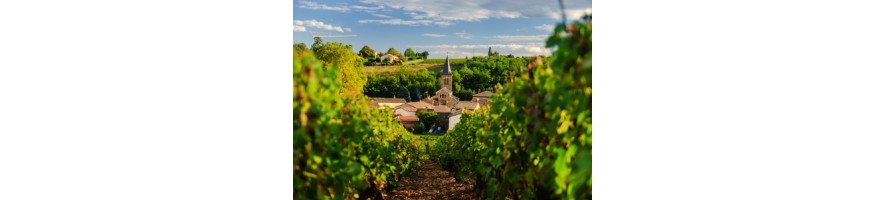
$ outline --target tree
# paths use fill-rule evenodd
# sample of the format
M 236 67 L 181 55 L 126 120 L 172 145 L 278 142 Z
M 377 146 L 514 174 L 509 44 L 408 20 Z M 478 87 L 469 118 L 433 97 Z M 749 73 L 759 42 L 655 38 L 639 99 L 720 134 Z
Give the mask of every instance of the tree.
M 404 56 L 407 57 L 415 57 L 415 53 L 411 48 L 407 48 L 404 53 Z
M 360 51 L 359 52 L 359 56 L 361 56 L 363 58 L 367 58 L 374 57 L 375 55 L 375 51 L 368 46 L 369 45 L 364 45 Z
M 489 47 L 488 53 L 488 57 L 492 57 L 493 55 L 493 53 L 491 47 Z
M 411 96 L 409 90 L 404 86 L 400 86 L 400 87 L 397 93 L 397 97 L 403 98 L 405 101 L 410 102 L 411 102 Z
M 341 84 L 342 86 L 341 94 L 348 96 L 357 96 L 362 94 L 367 80 L 365 73 L 363 71 L 363 62 L 356 54 L 352 52 L 352 47 L 353 46 L 335 42 L 326 43 L 324 44 L 320 38 L 316 36 L 312 49 L 317 58 L 325 63 L 324 68 L 335 67 L 337 70 L 336 82 Z
M 298 43 L 293 45 L 293 52 L 298 53 L 302 52 L 303 51 L 308 50 L 306 44 L 304 43 Z
M 395 55 L 399 57 L 402 57 L 400 53 L 394 48 L 390 48 L 387 52 L 387 54 Z
M 427 59 L 428 55 L 429 57 L 429 52 L 425 51 L 421 52 L 420 54 L 423 59 Z
M 319 37 L 314 37 L 314 42 L 311 47 L 311 50 L 315 52 L 321 47 L 324 45 L 322 39 Z
M 420 123 L 424 125 L 426 127 L 424 128 L 429 128 L 436 124 L 438 120 L 438 117 L 436 112 L 432 110 L 426 109 L 421 109 L 416 112 L 417 117 L 418 116 Z

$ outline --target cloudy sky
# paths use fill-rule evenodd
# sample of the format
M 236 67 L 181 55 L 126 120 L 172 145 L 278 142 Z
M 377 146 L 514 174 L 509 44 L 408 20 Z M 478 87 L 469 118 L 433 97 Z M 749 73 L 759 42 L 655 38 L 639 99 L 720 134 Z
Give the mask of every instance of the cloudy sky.
M 511 54 L 519 56 L 549 54 L 549 50 L 545 49 L 543 44 L 544 40 L 552 31 L 553 25 L 561 20 L 561 12 L 557 1 L 553 0 L 410 0 L 354 0 L 350 1 L 332 0 L 294 0 L 294 28 L 293 37 L 294 43 L 304 43 L 310 46 L 313 41 L 311 33 L 319 35 L 352 36 L 335 38 L 327 37 L 322 40 L 352 44 L 355 52 L 365 44 L 378 51 L 386 51 L 391 47 L 403 52 L 407 47 L 419 52 L 427 50 L 432 58 L 441 58 L 446 56 L 446 52 L 453 57 L 462 57 L 475 55 L 485 55 L 490 47 L 502 54 Z M 575 20 L 585 13 L 591 13 L 591 0 L 564 0 L 567 17 Z

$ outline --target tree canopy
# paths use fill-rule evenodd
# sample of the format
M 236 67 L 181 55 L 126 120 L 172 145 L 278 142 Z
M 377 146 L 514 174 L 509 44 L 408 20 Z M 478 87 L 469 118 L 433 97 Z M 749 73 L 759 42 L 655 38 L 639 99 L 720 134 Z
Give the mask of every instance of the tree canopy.
M 316 37 L 311 49 L 318 59 L 325 63 L 324 67 L 335 67 L 337 70 L 337 76 L 336 81 L 343 86 L 341 93 L 350 96 L 355 96 L 361 94 L 367 80 L 363 70 L 363 64 L 361 59 L 356 54 L 352 52 L 352 47 L 353 46 L 335 42 L 323 43 L 321 38 Z
M 363 58 L 371 58 L 375 56 L 375 50 L 371 49 L 368 45 L 364 45 L 360 51 L 359 51 L 358 55 L 362 57 Z
M 387 54 L 390 54 L 395 55 L 399 57 L 403 57 L 402 56 L 395 48 L 390 48 L 387 52 Z

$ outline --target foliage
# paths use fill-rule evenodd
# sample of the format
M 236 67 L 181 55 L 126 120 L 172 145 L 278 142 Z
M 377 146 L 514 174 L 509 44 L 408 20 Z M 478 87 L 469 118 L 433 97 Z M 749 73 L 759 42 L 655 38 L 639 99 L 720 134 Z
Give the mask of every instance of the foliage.
M 527 68 L 517 68 L 514 81 L 499 88 L 500 93 L 492 96 L 493 105 L 480 109 L 472 114 L 463 114 L 460 123 L 437 141 L 430 156 L 445 167 L 456 172 L 459 178 L 472 177 L 477 181 L 477 189 L 482 190 L 484 198 L 499 199 L 509 198 L 520 199 L 592 199 L 592 139 L 591 72 L 592 66 L 591 39 L 592 35 L 590 23 L 575 22 L 567 27 L 560 23 L 547 41 L 547 46 L 557 49 L 547 63 L 541 57 L 535 58 Z
M 424 51 L 419 54 L 422 59 L 427 59 L 428 55 L 429 57 L 429 52 L 425 51 Z
M 423 130 L 416 130 L 416 132 L 421 133 L 427 133 L 427 130 L 429 130 L 437 124 L 438 118 L 437 114 L 435 111 L 427 109 L 421 109 L 416 112 L 416 114 L 419 118 L 420 122 L 420 124 L 423 124 L 424 128 Z
M 343 88 L 340 93 L 347 96 L 356 96 L 360 95 L 367 80 L 364 72 L 362 59 L 352 52 L 352 46 L 336 42 L 322 43 L 322 39 L 316 38 L 318 42 L 312 45 L 312 50 L 317 58 L 325 63 L 325 66 L 335 66 L 338 70 L 335 80 L 342 84 Z
M 395 185 L 398 178 L 411 173 L 417 166 L 421 157 L 422 147 L 426 149 L 421 140 L 407 132 L 392 116 L 391 109 L 375 109 L 368 107 L 365 97 L 343 97 L 339 95 L 345 88 L 336 80 L 339 68 L 339 64 L 324 65 L 309 52 L 302 54 L 295 54 L 293 69 L 294 95 L 293 99 L 294 125 L 294 199 L 347 199 L 377 196 L 380 191 Z
M 438 75 L 427 70 L 428 69 L 423 69 L 416 71 L 411 71 L 404 67 L 394 72 L 384 72 L 367 74 L 367 83 L 364 88 L 363 92 L 366 96 L 377 97 L 393 97 L 395 94 L 398 97 L 404 97 L 399 93 L 401 87 L 405 87 L 409 92 L 411 100 L 419 100 L 431 95 L 439 89 L 439 84 Z
M 391 48 L 387 51 L 387 55 L 388 54 L 394 55 L 398 57 L 402 57 L 402 56 L 395 48 Z
M 293 45 L 293 52 L 298 53 L 302 52 L 310 49 L 307 49 L 306 44 L 302 43 L 298 43 Z
M 357 54 L 363 58 L 374 58 L 375 56 L 375 51 L 368 46 L 369 45 L 364 45 L 359 52 L 359 53 Z
M 409 58 L 416 56 L 415 52 L 410 48 L 407 48 L 403 53 L 404 56 L 407 57 L 411 57 Z

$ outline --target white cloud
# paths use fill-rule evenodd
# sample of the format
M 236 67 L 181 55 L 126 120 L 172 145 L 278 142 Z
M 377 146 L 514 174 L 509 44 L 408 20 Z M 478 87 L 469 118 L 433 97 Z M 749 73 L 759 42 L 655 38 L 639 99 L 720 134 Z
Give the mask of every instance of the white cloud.
M 315 10 L 325 10 L 343 12 L 348 12 L 352 10 L 367 12 L 373 12 L 384 9 L 384 5 L 378 5 L 373 7 L 358 5 L 352 5 L 345 3 L 340 3 L 337 5 L 329 5 L 315 2 L 311 1 L 301 0 L 303 1 L 298 1 L 299 7 L 300 8 Z
M 380 14 L 374 14 L 372 15 L 378 17 L 383 18 L 392 18 L 391 16 Z
M 306 32 L 306 27 L 297 25 L 294 25 L 294 32 Z
M 294 20 L 295 31 L 298 32 L 302 32 L 306 31 L 306 27 L 309 27 L 316 28 L 329 31 L 345 32 L 350 32 L 351 30 L 350 28 L 346 28 L 338 26 L 334 26 L 327 24 L 326 23 L 314 20 Z
M 326 10 L 343 12 L 347 12 L 351 9 L 345 5 L 333 6 L 322 4 L 317 3 L 312 1 L 299 1 L 299 8 L 302 8 L 314 10 Z
M 462 32 L 458 32 L 460 33 L 455 33 L 455 36 L 456 34 L 459 38 L 466 39 L 472 39 L 472 37 L 473 35 L 468 33 Z
M 540 42 L 545 41 L 548 36 L 546 35 L 500 35 L 498 36 L 494 36 L 493 38 L 500 41 L 510 42 L 517 41 L 525 41 Z
M 552 33 L 555 27 L 554 25 L 548 24 L 543 24 L 545 25 L 540 25 L 533 27 L 536 29 L 543 31 L 550 32 Z
M 431 25 L 446 26 L 454 24 L 449 22 L 444 21 L 424 20 L 407 20 L 392 18 L 390 19 L 381 19 L 361 20 L 357 21 L 360 23 L 373 23 L 393 25 L 406 25 L 415 26 L 422 25 L 427 26 Z
M 427 34 L 423 34 L 423 36 L 432 37 L 445 37 L 445 35 L 441 34 L 435 34 L 425 33 Z
M 591 9 L 589 8 L 585 8 L 587 9 L 566 9 L 565 13 L 568 20 L 577 20 L 584 16 L 586 14 L 591 14 Z M 561 19 L 561 14 L 560 14 L 558 19 Z
M 454 0 L 421 1 L 409 0 L 362 0 L 361 3 L 373 4 L 403 11 L 416 20 L 456 21 L 477 21 L 492 18 L 542 18 L 561 19 L 561 12 L 557 1 L 519 0 L 474 0 L 470 1 Z M 591 1 L 565 1 L 566 15 L 571 19 L 579 18 L 581 13 L 590 11 Z
M 516 56 L 525 56 L 546 55 L 550 55 L 550 50 L 544 47 L 543 43 L 527 43 L 523 44 L 500 44 L 478 45 L 414 45 L 409 47 L 417 49 L 427 49 L 431 53 L 432 57 L 443 57 L 447 53 L 452 57 L 462 57 L 483 56 L 487 55 L 488 48 L 492 48 L 493 51 L 497 51 L 503 55 L 512 54 Z

